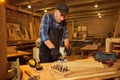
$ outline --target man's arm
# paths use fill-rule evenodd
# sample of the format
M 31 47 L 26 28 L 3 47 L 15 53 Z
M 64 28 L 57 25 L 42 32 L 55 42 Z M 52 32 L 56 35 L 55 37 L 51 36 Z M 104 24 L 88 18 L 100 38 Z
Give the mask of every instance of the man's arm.
M 67 48 L 68 50 L 69 46 L 69 41 L 67 37 L 65 40 L 64 38 L 64 44 L 65 48 Z
M 71 49 L 69 47 L 69 41 L 68 36 L 68 32 L 66 27 L 64 27 L 63 31 L 64 29 L 63 35 L 64 41 L 65 51 L 67 54 L 67 56 L 70 56 L 72 53 Z
M 54 44 L 49 40 L 45 40 L 47 41 L 44 41 L 45 45 L 50 49 L 55 48 Z
M 67 26 L 66 24 L 63 28 L 63 34 L 64 44 L 65 48 L 69 49 L 67 48 L 69 48 L 69 43 L 68 36 L 69 38 L 68 34 L 68 31 L 66 26 Z
M 70 56 L 72 53 L 72 51 L 69 47 L 69 41 L 70 40 L 66 39 L 64 41 L 65 49 L 66 54 L 67 52 L 67 56 Z
M 49 24 L 50 21 L 48 20 L 50 20 L 49 15 L 47 15 L 47 14 L 43 16 L 41 23 L 40 36 L 42 42 L 44 42 L 47 47 L 51 49 L 51 48 L 55 48 L 54 44 L 51 42 L 48 34 L 49 26 L 50 22 Z
M 52 56 L 53 60 L 57 60 L 60 56 L 60 55 L 59 51 L 55 48 L 54 44 L 50 41 L 50 36 L 49 38 L 48 32 L 50 25 L 50 21 L 49 14 L 48 16 L 47 14 L 43 16 L 41 23 L 40 35 L 41 39 L 41 43 L 44 43 L 50 50 L 51 48 L 50 52 L 51 56 Z

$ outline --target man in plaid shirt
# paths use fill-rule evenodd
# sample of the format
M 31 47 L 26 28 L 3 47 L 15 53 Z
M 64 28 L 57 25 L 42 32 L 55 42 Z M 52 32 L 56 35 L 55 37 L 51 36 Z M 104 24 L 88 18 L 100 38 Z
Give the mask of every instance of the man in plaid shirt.
M 70 55 L 71 54 L 71 50 L 69 48 L 68 34 L 66 26 L 67 25 L 65 19 L 67 16 L 69 12 L 69 9 L 67 5 L 63 3 L 59 3 L 61 4 L 58 4 L 54 11 L 54 13 L 50 14 L 45 14 L 42 19 L 40 27 L 40 40 L 41 38 L 40 45 L 40 60 L 41 64 L 43 62 L 52 62 L 57 60 L 61 55 L 59 51 L 60 41 L 63 40 L 64 42 L 65 52 L 66 50 L 67 55 Z

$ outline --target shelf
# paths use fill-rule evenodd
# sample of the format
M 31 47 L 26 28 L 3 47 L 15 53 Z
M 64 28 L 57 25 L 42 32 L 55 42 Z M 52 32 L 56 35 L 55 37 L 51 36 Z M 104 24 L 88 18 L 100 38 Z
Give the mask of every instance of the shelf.
M 112 42 L 112 50 L 111 51 L 116 53 L 118 55 L 120 52 L 120 43 L 118 42 Z
M 115 47 L 120 47 L 120 45 L 112 45 Z
M 74 20 L 69 21 L 67 22 L 69 26 L 68 28 L 70 33 L 69 32 L 70 38 L 70 40 L 76 39 L 79 40 L 85 40 L 87 36 L 88 33 L 88 29 L 87 25 L 83 25 L 83 24 L 78 25 L 78 21 Z M 70 26 L 71 26 L 71 27 L 70 28 Z
M 16 50 L 18 51 L 18 50 L 31 52 L 33 48 L 34 46 L 35 48 L 35 41 L 29 40 L 19 40 L 15 41 L 8 41 L 7 46 L 9 47 L 16 46 Z M 8 53 L 9 53 L 9 52 L 8 51 Z
M 7 41 L 7 45 L 10 46 L 14 46 L 27 44 L 34 44 L 36 42 L 33 40 L 15 40 L 13 41 Z

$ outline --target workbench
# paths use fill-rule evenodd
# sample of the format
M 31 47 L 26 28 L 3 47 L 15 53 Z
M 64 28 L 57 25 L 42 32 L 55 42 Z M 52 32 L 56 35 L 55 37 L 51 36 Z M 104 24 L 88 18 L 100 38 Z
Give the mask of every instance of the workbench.
M 99 46 L 97 45 L 87 45 L 85 46 L 81 48 L 80 47 L 81 55 L 82 59 L 84 56 L 84 51 L 89 51 L 88 56 L 88 57 L 92 55 L 97 51 L 98 51 Z
M 120 79 L 120 70 L 116 69 L 119 67 L 120 67 L 120 60 L 117 60 L 116 64 L 115 62 L 114 65 L 111 67 L 106 66 L 108 65 L 104 65 L 100 62 L 95 61 L 94 58 L 91 57 L 91 58 L 79 60 L 65 62 L 61 63 L 59 61 L 59 64 L 68 65 L 69 70 L 70 69 L 68 73 L 66 72 L 67 73 L 63 72 L 65 73 L 59 73 L 55 72 L 50 69 L 51 65 L 55 64 L 55 62 L 51 63 L 43 63 L 41 64 L 43 68 L 43 70 L 38 71 L 34 68 L 33 68 L 28 65 L 21 65 L 20 68 L 23 73 L 22 72 L 23 76 L 22 74 L 22 80 L 28 80 L 29 76 L 24 72 L 27 70 L 28 70 L 34 75 L 40 75 L 40 80 L 99 80 L 104 79 L 115 78 Z

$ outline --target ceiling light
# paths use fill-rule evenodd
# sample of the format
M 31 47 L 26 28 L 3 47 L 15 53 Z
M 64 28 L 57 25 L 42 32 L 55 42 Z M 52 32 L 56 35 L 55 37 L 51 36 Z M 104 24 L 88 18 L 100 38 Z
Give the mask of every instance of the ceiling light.
M 98 6 L 96 3 L 94 7 L 97 8 Z
M 101 16 L 100 14 L 99 18 L 103 17 Z
M 31 5 L 28 5 L 28 8 L 31 9 Z
M 99 16 L 102 14 L 98 13 Z
M 46 14 L 47 10 L 47 9 L 45 9 L 44 11 Z

